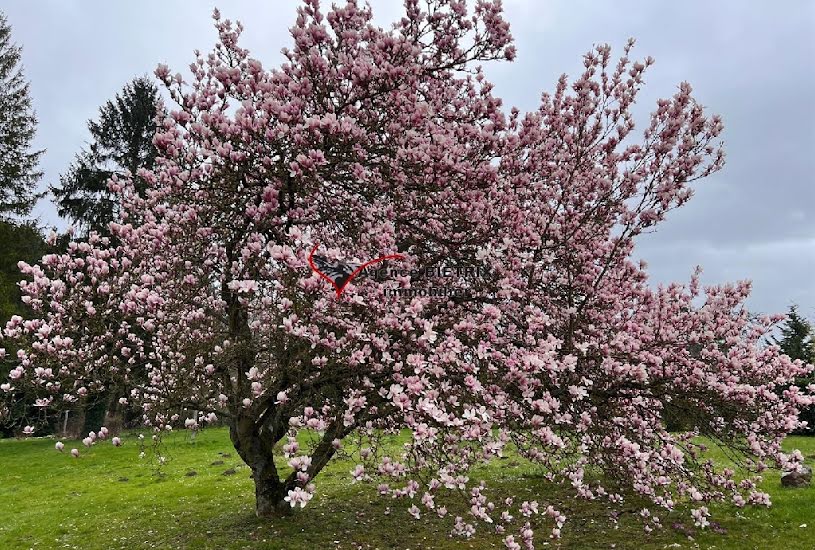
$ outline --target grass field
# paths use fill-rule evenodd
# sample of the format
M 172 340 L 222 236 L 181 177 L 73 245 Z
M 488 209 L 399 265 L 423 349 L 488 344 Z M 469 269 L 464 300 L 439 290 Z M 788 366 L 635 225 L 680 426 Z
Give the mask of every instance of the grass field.
M 348 484 L 351 463 L 336 460 L 317 479 L 317 495 L 305 509 L 281 520 L 259 520 L 253 514 L 253 488 L 249 473 L 235 453 L 223 428 L 201 432 L 193 443 L 182 433 L 169 438 L 166 453 L 170 459 L 160 477 L 146 460 L 139 460 L 136 440 L 128 436 L 119 450 L 104 441 L 87 451 L 79 442 L 66 442 L 66 453 L 55 452 L 53 439 L 0 440 L 0 549 L 35 548 L 215 548 L 336 549 L 364 548 L 403 549 L 504 548 L 499 536 L 482 529 L 470 540 L 448 537 L 451 521 L 425 516 L 417 522 L 405 513 L 409 503 L 380 498 L 371 484 Z M 727 532 L 723 534 L 695 531 L 691 539 L 670 526 L 677 521 L 691 528 L 686 516 L 676 513 L 662 518 L 665 529 L 647 536 L 633 514 L 623 515 L 616 529 L 609 524 L 602 504 L 573 499 L 568 492 L 544 482 L 539 471 L 511 459 L 499 460 L 478 473 L 489 482 L 489 496 L 511 494 L 554 504 L 569 516 L 560 541 L 550 541 L 542 528 L 536 535 L 537 548 L 634 548 L 638 549 L 685 548 L 815 550 L 815 489 L 781 489 L 777 472 L 767 475 L 763 488 L 772 494 L 772 509 L 716 509 L 713 517 Z M 788 446 L 801 449 L 810 458 L 815 452 L 815 438 L 790 438 Z M 464 503 L 447 503 L 452 515 L 464 509 Z M 75 460 L 67 452 L 75 446 L 84 452 Z M 631 510 L 639 510 L 634 501 L 630 503 Z M 235 474 L 223 475 L 232 468 Z

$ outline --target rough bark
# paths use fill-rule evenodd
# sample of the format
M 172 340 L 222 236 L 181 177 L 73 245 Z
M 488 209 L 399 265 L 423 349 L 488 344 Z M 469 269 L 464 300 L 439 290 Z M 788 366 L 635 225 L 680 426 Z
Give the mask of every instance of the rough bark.
M 252 470 L 255 484 L 256 514 L 259 517 L 282 517 L 291 515 L 292 510 L 289 502 L 285 501 L 288 491 L 286 484 L 274 479 L 274 476 L 263 476 L 263 467 L 258 467 Z
M 232 421 L 230 425 L 230 436 L 237 453 L 252 470 L 252 477 L 255 484 L 256 508 L 257 517 L 277 517 L 291 514 L 290 504 L 284 500 L 290 489 L 294 487 L 280 478 L 274 460 L 274 445 L 286 431 L 258 428 L 254 418 L 242 415 Z

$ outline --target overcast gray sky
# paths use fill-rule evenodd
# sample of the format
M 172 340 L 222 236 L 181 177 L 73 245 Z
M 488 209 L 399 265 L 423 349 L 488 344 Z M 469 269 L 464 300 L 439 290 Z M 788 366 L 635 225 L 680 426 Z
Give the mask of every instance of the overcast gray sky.
M 486 72 L 507 104 L 534 110 L 541 92 L 551 90 L 560 73 L 578 74 L 582 56 L 593 44 L 608 43 L 618 52 L 629 36 L 637 39 L 636 55 L 655 57 L 638 110 L 647 116 L 657 97 L 671 96 L 680 80 L 690 81 L 701 103 L 724 117 L 727 167 L 713 177 L 699 183 L 694 200 L 671 216 L 656 232 L 641 239 L 637 254 L 649 261 L 653 281 L 687 280 L 695 264 L 703 266 L 705 284 L 751 278 L 755 286 L 749 307 L 760 312 L 779 312 L 795 301 L 809 317 L 815 317 L 815 70 L 815 2 L 800 0 L 782 2 L 688 0 L 680 2 L 637 0 L 505 0 L 505 8 L 519 52 L 516 62 L 489 65 Z M 139 2 L 112 2 L 108 0 L 0 0 L 0 5 L 13 27 L 13 39 L 24 47 L 23 58 L 39 121 L 36 146 L 47 150 L 41 162 L 45 175 L 43 185 L 56 181 L 88 138 L 85 122 L 132 77 L 151 73 L 159 62 L 185 73 L 195 48 L 208 52 L 216 39 L 209 15 L 216 4 L 225 17 L 241 20 L 246 27 L 243 44 L 268 67 L 281 60 L 280 49 L 290 45 L 288 29 L 294 21 L 297 0 L 143 0 Z M 402 11 L 399 0 L 372 0 L 376 20 L 387 25 Z M 43 199 L 34 212 L 44 224 L 65 227 L 48 199 Z

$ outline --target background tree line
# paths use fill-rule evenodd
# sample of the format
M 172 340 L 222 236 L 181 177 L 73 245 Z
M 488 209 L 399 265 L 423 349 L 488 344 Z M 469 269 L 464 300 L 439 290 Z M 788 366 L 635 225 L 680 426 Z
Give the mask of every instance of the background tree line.
M 107 180 L 114 175 L 137 174 L 140 169 L 153 167 L 157 152 L 152 142 L 157 111 L 162 109 L 158 89 L 147 77 L 139 77 L 126 84 L 118 94 L 99 108 L 97 119 L 87 121 L 91 141 L 75 157 L 74 161 L 53 185 L 48 188 L 60 215 L 72 223 L 72 237 L 65 233 L 47 241 L 42 227 L 30 216 L 36 201 L 46 194 L 37 191 L 43 174 L 38 168 L 38 161 L 44 151 L 32 148 L 37 121 L 32 105 L 29 83 L 25 79 L 21 58 L 22 49 L 12 41 L 12 30 L 4 14 L 0 11 L 0 327 L 14 315 L 26 316 L 28 311 L 20 296 L 19 283 L 22 277 L 17 266 L 18 262 L 36 263 L 44 254 L 63 251 L 70 239 L 86 239 L 91 232 L 109 236 L 108 224 L 117 217 L 119 206 L 115 196 L 107 188 Z M 75 434 L 97 429 L 104 423 L 115 426 L 135 419 L 137 412 L 121 410 L 118 401 L 124 388 L 111 388 L 105 399 L 78 407 L 67 430 Z M 0 433 L 7 436 L 14 433 L 15 426 L 0 426 Z M 0 362 L 0 378 L 7 378 L 9 367 Z M 144 191 L 143 182 L 136 177 L 137 192 Z M 12 357 L 16 350 L 7 348 L 7 353 Z

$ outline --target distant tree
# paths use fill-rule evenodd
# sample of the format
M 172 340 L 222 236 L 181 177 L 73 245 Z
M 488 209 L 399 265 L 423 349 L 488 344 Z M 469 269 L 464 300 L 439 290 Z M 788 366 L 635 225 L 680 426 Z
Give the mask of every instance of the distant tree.
M 20 61 L 21 57 L 21 48 L 11 42 L 11 28 L 4 14 L 0 11 L 0 217 L 5 217 L 10 214 L 24 215 L 30 212 L 37 199 L 36 184 L 42 174 L 37 168 L 38 160 L 42 152 L 31 150 L 31 142 L 34 136 L 37 121 L 32 109 L 28 83 L 25 79 Z
M 23 277 L 17 265 L 19 261 L 35 262 L 48 252 L 48 247 L 40 231 L 32 221 L 18 224 L 7 221 L 0 220 L 0 321 L 6 322 L 15 314 L 28 314 L 29 310 L 22 301 L 20 289 L 18 283 Z
M 779 346 L 782 352 L 794 360 L 799 360 L 809 364 L 815 364 L 815 332 L 811 323 L 799 313 L 797 308 L 794 304 L 790 309 L 786 320 L 781 329 L 780 338 L 773 338 L 774 343 Z M 795 433 L 815 434 L 815 407 L 810 407 L 800 412 L 799 419 L 807 422 L 807 427 Z M 803 389 L 810 384 L 815 383 L 815 377 L 811 372 L 809 376 L 798 378 L 795 383 Z
M 23 301 L 18 283 L 24 278 L 17 264 L 21 260 L 27 262 L 37 261 L 50 250 L 40 231 L 33 222 L 15 223 L 0 219 L 0 323 L 5 324 L 14 315 L 28 316 L 32 312 Z M 0 378 L 7 377 L 12 364 L 5 361 L 0 357 Z M 0 423 L 0 436 L 8 436 L 12 434 L 11 428 Z M 9 356 L 14 356 L 17 350 L 11 341 L 5 344 Z
M 774 343 L 779 346 L 784 353 L 794 360 L 799 359 L 807 363 L 815 363 L 815 336 L 812 325 L 802 316 L 799 314 L 797 306 L 793 305 L 790 308 L 785 324 L 781 328 L 781 337 L 773 339 Z
M 157 152 L 152 140 L 156 129 L 154 118 L 161 103 L 157 88 L 148 78 L 140 77 L 127 84 L 115 97 L 100 108 L 98 121 L 88 121 L 88 127 L 93 140 L 88 149 L 80 151 L 67 172 L 60 177 L 60 185 L 50 187 L 56 199 L 59 214 L 70 219 L 76 224 L 80 237 L 94 230 L 103 235 L 109 235 L 108 223 L 116 218 L 119 207 L 118 197 L 109 191 L 106 183 L 111 176 L 129 173 L 134 176 L 136 191 L 143 192 L 145 185 L 137 175 L 139 169 L 153 167 Z

